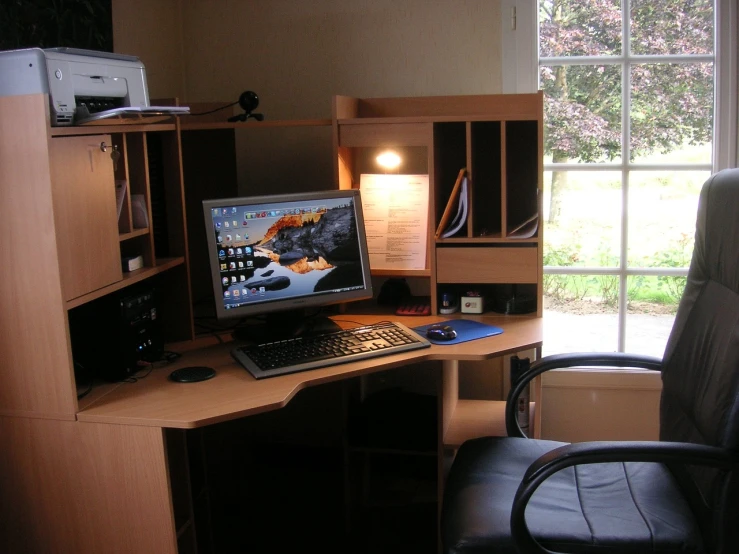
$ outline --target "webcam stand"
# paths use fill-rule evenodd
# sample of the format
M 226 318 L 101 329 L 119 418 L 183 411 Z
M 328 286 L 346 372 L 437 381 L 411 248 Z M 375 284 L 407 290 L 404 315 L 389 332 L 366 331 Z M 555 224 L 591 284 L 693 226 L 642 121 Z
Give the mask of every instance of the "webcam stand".
M 257 107 L 259 103 L 259 97 L 252 91 L 245 91 L 240 95 L 238 103 L 245 112 L 228 118 L 227 122 L 234 122 L 239 121 L 244 122 L 251 118 L 255 119 L 257 121 L 264 121 L 264 115 L 260 113 L 252 113 Z

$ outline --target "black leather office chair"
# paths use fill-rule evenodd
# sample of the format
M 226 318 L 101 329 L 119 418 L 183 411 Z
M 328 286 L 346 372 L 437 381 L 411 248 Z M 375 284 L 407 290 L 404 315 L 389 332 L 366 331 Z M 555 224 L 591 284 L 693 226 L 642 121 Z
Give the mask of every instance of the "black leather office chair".
M 446 553 L 534 553 L 555 552 L 662 553 L 739 553 L 739 168 L 716 173 L 703 186 L 698 209 L 695 249 L 684 291 L 663 359 L 615 353 L 550 356 L 535 362 L 509 394 L 506 415 L 508 437 L 470 439 L 460 447 L 446 482 L 441 521 L 442 542 Z M 660 409 L 660 441 L 564 443 L 525 438 L 515 419 L 515 403 L 526 382 L 549 369 L 577 366 L 633 367 L 661 371 L 663 384 Z

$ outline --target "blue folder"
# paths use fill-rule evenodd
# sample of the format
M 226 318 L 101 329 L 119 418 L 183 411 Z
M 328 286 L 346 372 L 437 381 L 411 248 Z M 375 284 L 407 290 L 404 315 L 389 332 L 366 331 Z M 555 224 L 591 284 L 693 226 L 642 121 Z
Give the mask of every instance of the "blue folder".
M 425 338 L 427 329 L 434 325 L 448 325 L 455 329 L 457 333 L 457 337 L 451 340 L 442 341 L 429 338 L 428 341 L 434 344 L 445 345 L 457 344 L 481 338 L 493 336 L 503 333 L 503 329 L 498 327 L 472 320 L 460 319 L 454 319 L 432 324 L 424 325 L 412 328 Z

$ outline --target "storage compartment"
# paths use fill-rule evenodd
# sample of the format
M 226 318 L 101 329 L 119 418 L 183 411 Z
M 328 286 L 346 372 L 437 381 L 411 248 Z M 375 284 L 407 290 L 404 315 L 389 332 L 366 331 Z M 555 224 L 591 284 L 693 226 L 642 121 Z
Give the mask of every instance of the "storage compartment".
M 506 230 L 507 234 L 514 230 L 539 213 L 539 184 L 542 162 L 538 147 L 539 141 L 537 121 L 515 121 L 505 123 L 506 147 L 506 206 L 507 216 Z
M 436 275 L 438 283 L 537 283 L 539 268 L 538 246 L 534 245 L 527 247 L 513 247 L 480 245 L 480 247 L 436 247 Z
M 470 170 L 471 192 L 471 224 L 473 237 L 481 237 L 500 236 L 502 227 L 501 160 L 501 122 L 471 122 L 471 144 L 470 148 L 471 158 Z
M 476 283 L 468 283 L 438 284 L 437 289 L 437 304 L 442 307 L 442 295 L 450 295 L 455 300 L 458 307 L 456 314 L 462 311 L 461 297 L 471 295 L 478 295 L 482 298 L 483 314 L 492 315 L 498 314 L 509 315 L 535 314 L 539 308 L 536 284 L 494 284 L 480 282 Z
M 451 122 L 449 123 L 435 123 L 434 128 L 434 179 L 435 187 L 434 194 L 436 199 L 435 206 L 434 228 L 438 226 L 450 197 L 460 170 L 467 167 L 468 162 L 467 155 L 466 124 L 462 122 Z

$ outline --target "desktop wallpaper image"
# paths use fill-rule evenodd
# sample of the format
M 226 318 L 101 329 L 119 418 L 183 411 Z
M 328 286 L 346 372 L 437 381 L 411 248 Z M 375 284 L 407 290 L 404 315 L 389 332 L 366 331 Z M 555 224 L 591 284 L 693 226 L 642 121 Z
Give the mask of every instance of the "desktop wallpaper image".
M 353 201 L 345 199 L 330 199 L 321 201 L 222 207 L 214 208 L 212 213 L 223 291 L 224 306 L 229 309 L 249 304 L 332 291 L 358 289 L 364 286 Z

